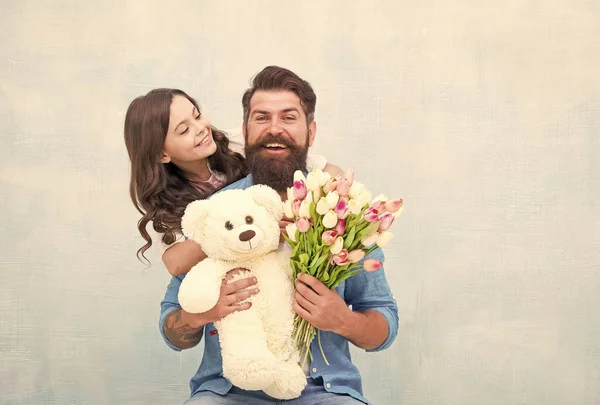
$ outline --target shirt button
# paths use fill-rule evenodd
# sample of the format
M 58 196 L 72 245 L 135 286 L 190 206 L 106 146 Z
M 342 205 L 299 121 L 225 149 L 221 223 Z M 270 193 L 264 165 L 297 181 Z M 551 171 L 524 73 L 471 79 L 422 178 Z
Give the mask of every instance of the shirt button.
M 313 373 L 316 373 L 317 371 L 316 367 L 315 369 L 314 367 L 312 370 Z
M 329 383 L 327 383 L 326 386 L 327 388 L 331 388 L 331 384 Z

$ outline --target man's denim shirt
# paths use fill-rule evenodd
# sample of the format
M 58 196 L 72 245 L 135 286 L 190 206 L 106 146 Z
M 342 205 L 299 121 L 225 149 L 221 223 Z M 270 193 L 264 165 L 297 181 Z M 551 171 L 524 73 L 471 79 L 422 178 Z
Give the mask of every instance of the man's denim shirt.
M 310 366 L 310 376 L 315 379 L 322 378 L 324 388 L 331 393 L 348 394 L 365 403 L 369 403 L 363 396 L 361 377 L 357 368 L 351 361 L 348 339 L 334 333 L 321 331 L 321 345 L 329 363 L 327 366 L 322 356 L 316 339 L 312 343 L 311 348 L 313 356 Z M 388 325 L 388 337 L 378 348 L 366 351 L 379 351 L 388 348 L 396 338 L 398 329 L 398 308 L 382 269 L 372 272 L 362 271 L 341 283 L 336 290 L 355 311 L 375 310 L 384 316 Z M 222 359 L 218 333 L 211 322 L 204 327 L 204 353 L 199 369 L 190 381 L 191 395 L 207 390 L 224 396 L 233 385 L 222 376 Z M 159 329 L 169 347 L 177 351 L 181 350 L 170 343 L 164 334 L 163 327 L 166 316 L 171 312 L 180 308 L 178 301 L 178 292 L 184 276 L 172 277 L 161 305 L 161 313 L 159 323 Z M 253 185 L 252 176 L 250 175 L 220 190 L 235 189 L 245 189 Z M 383 261 L 384 257 L 381 249 L 377 249 L 368 256 Z

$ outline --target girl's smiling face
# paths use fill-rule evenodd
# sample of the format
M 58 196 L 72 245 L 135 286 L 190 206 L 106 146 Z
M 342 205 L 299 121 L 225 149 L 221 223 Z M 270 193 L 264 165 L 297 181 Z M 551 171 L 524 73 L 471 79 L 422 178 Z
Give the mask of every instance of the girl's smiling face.
M 162 163 L 167 163 L 171 162 L 178 166 L 184 166 L 187 164 L 201 161 L 216 152 L 217 147 L 213 139 L 210 122 L 198 109 L 192 102 L 185 97 L 180 95 L 176 95 L 171 103 L 170 110 L 169 125 L 163 148 Z

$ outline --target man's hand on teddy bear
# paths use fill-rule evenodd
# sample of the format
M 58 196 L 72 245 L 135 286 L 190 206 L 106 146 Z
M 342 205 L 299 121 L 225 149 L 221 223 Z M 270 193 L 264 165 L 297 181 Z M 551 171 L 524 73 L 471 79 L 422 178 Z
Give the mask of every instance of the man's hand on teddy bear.
M 311 323 L 315 328 L 325 331 L 330 331 L 337 333 L 345 327 L 346 318 L 351 312 L 347 305 L 340 295 L 335 291 L 328 288 L 321 282 L 314 277 L 304 273 L 300 273 L 295 283 L 296 287 L 296 292 L 293 306 L 296 313 L 304 319 Z
M 233 312 L 247 310 L 252 306 L 251 302 L 247 302 L 242 304 L 237 304 L 244 300 L 259 292 L 259 288 L 249 288 L 257 283 L 256 277 L 250 277 L 237 280 L 233 282 L 227 283 L 227 281 L 232 279 L 235 275 L 242 271 L 247 271 L 246 269 L 238 268 L 229 271 L 226 276 L 221 285 L 219 298 L 215 306 L 205 313 L 210 322 L 214 322 L 219 320 Z

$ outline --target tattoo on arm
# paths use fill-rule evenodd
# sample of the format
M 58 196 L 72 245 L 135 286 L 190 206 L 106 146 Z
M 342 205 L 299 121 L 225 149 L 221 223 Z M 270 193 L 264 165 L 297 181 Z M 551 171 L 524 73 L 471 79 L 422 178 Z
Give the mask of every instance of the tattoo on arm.
M 163 326 L 165 335 L 170 342 L 175 346 L 181 349 L 187 349 L 196 346 L 201 340 L 203 333 L 203 328 L 195 329 L 183 322 L 181 318 L 181 308 L 170 313 L 166 318 Z

